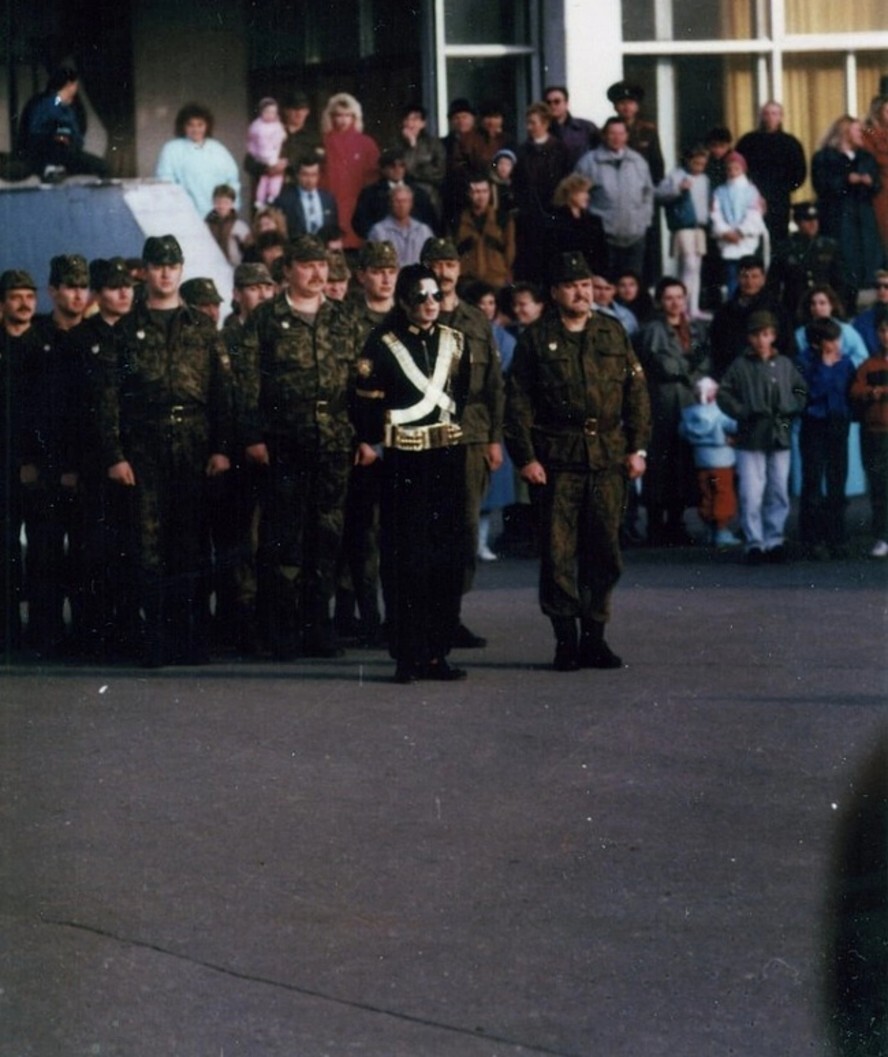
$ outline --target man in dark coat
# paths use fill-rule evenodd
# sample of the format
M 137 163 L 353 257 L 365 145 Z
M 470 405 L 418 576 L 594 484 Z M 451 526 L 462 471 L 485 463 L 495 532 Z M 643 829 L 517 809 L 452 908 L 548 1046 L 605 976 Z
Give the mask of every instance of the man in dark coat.
M 791 194 L 804 183 L 807 173 L 807 164 L 802 146 L 798 139 L 783 130 L 783 106 L 775 101 L 770 101 L 761 108 L 759 129 L 745 133 L 734 148 L 747 160 L 749 179 L 758 189 L 766 201 L 765 223 L 775 245 L 787 238 Z

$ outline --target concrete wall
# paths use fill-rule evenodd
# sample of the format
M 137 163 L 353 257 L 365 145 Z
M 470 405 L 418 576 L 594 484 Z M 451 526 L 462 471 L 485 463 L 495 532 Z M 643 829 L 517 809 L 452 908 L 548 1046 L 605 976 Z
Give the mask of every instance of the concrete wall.
M 247 94 L 248 51 L 241 0 L 198 0 L 183 4 L 174 0 L 153 0 L 150 4 L 133 4 L 133 26 L 136 109 L 137 168 L 139 176 L 152 176 L 162 144 L 173 137 L 176 113 L 184 103 L 197 102 L 210 108 L 215 118 L 215 135 L 240 163 L 245 152 L 246 131 L 250 118 Z

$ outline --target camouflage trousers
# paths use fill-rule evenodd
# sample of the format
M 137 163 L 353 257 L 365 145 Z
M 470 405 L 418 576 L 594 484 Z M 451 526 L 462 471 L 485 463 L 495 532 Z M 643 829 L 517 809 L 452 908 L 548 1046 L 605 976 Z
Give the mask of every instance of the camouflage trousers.
M 533 489 L 531 494 L 538 511 L 541 536 L 541 557 L 539 595 L 542 611 L 549 617 L 578 617 L 604 623 L 609 618 L 611 595 L 623 569 L 619 543 L 619 529 L 626 499 L 626 478 L 621 469 L 602 472 L 576 471 L 547 468 L 547 484 Z
M 328 646 L 333 642 L 331 602 L 335 592 L 337 565 L 342 541 L 345 502 L 352 459 L 350 452 L 321 453 L 304 449 L 285 440 L 268 441 L 270 462 L 262 492 L 257 559 L 260 619 L 263 635 L 273 652 L 281 657 Z

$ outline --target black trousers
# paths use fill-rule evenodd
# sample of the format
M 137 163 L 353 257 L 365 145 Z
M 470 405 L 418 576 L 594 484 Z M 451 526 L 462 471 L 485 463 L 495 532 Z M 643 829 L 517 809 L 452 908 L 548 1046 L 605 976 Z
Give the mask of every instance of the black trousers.
M 457 446 L 422 452 L 385 451 L 381 508 L 381 552 L 391 595 L 386 600 L 392 611 L 387 613 L 391 630 L 390 653 L 401 666 L 420 666 L 447 656 L 458 621 L 464 566 L 465 448 Z

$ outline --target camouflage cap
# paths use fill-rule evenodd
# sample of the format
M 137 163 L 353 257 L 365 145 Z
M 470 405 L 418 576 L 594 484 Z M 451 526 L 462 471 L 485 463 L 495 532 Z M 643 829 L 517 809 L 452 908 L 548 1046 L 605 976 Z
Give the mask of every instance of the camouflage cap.
M 17 289 L 26 289 L 37 290 L 36 284 L 31 276 L 27 271 L 20 269 L 10 269 L 3 272 L 0 276 L 0 296 L 5 296 L 9 291 Z
M 394 244 L 388 240 L 382 241 L 366 241 L 359 252 L 358 265 L 360 269 L 375 268 L 398 268 L 399 264 L 396 250 Z
M 775 316 L 772 312 L 765 310 L 759 310 L 751 313 L 747 321 L 746 328 L 746 334 L 752 334 L 768 328 L 777 329 L 777 320 Z
M 273 285 L 274 281 L 266 265 L 261 262 L 250 262 L 239 264 L 234 270 L 234 287 L 239 288 L 260 285 Z
M 327 260 L 327 251 L 323 243 L 313 235 L 301 235 L 289 243 L 286 250 L 285 259 L 288 264 L 294 261 L 305 262 Z
M 328 251 L 327 256 L 329 267 L 328 279 L 335 282 L 348 280 L 352 277 L 344 255 L 341 251 Z
M 802 221 L 819 219 L 819 212 L 816 204 L 812 201 L 805 201 L 794 204 L 792 208 L 792 218 L 797 223 Z
M 135 285 L 126 261 L 121 257 L 114 257 L 109 259 L 96 259 L 90 262 L 89 269 L 90 287 L 94 290 L 100 290 L 104 288 L 117 288 Z
M 180 244 L 172 234 L 160 236 L 153 236 L 146 239 L 141 256 L 146 264 L 155 266 L 181 264 L 185 262 Z
M 423 265 L 432 261 L 443 260 L 459 260 L 459 254 L 455 245 L 451 239 L 440 237 L 431 237 L 422 245 L 420 260 Z
M 219 295 L 213 279 L 204 277 L 190 279 L 182 283 L 179 291 L 182 299 L 186 304 L 194 306 L 198 305 L 221 304 L 224 299 Z
M 89 271 L 87 261 L 82 255 L 76 254 L 54 256 L 51 260 L 49 285 L 56 287 L 62 285 L 84 287 L 89 285 Z
M 578 252 L 566 252 L 554 256 L 549 262 L 549 274 L 550 282 L 554 285 L 592 278 L 593 274 L 583 254 Z

